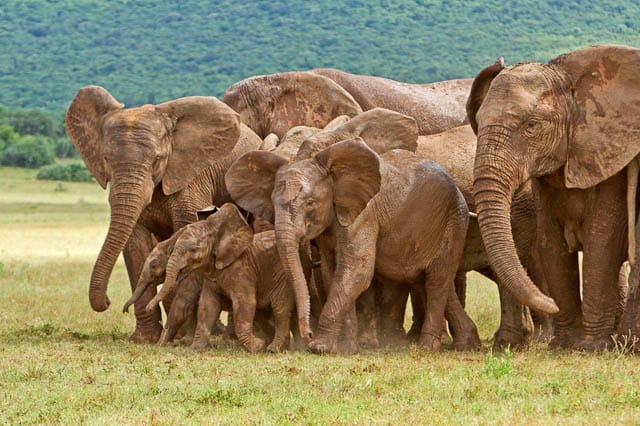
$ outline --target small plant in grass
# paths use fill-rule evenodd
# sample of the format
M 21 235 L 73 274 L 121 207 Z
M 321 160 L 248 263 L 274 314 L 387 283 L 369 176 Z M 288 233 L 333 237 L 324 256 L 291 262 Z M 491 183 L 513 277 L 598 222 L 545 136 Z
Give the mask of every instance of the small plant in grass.
M 512 354 L 508 347 L 503 354 L 497 356 L 490 352 L 487 355 L 485 359 L 485 368 L 482 370 L 484 374 L 498 378 L 512 375 L 514 371 L 514 368 L 512 364 Z

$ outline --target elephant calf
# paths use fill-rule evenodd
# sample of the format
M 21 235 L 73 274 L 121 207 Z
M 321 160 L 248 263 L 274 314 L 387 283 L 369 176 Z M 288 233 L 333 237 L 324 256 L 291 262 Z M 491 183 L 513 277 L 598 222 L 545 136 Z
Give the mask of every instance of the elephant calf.
M 186 226 L 176 241 L 175 246 L 167 262 L 165 283 L 156 297 L 148 304 L 147 309 L 151 310 L 175 288 L 179 273 L 193 275 L 193 279 L 181 280 L 200 282 L 202 287 L 198 304 L 198 320 L 192 348 L 203 349 L 208 345 L 211 330 L 219 317 L 226 297 L 231 301 L 235 330 L 239 340 L 248 351 L 255 352 L 265 349 L 265 341 L 254 334 L 254 317 L 257 309 L 272 308 L 275 325 L 275 337 L 267 349 L 271 351 L 279 351 L 287 347 L 289 342 L 291 318 L 295 305 L 293 293 L 282 270 L 275 244 L 275 235 L 272 230 L 255 235 L 234 204 L 227 203 L 216 213 L 201 221 Z M 179 320 L 170 313 L 161 341 L 170 341 L 180 325 Z M 132 304 L 144 293 L 145 288 L 139 286 L 125 306 Z M 184 297 L 179 290 L 173 307 L 180 307 Z

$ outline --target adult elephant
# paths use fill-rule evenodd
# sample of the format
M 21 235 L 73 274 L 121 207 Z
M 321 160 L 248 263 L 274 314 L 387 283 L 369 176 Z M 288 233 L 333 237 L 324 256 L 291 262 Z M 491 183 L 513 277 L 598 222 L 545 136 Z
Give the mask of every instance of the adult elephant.
M 601 350 L 611 344 L 618 312 L 617 303 L 621 289 L 618 283 L 618 272 L 626 256 L 627 241 L 626 186 L 626 167 L 640 152 L 640 50 L 623 46 L 606 45 L 589 47 L 559 56 L 548 63 L 524 63 L 505 68 L 501 61 L 482 70 L 475 79 L 467 106 L 470 123 L 479 138 L 474 169 L 474 194 L 482 236 L 492 265 L 504 286 L 522 303 L 542 312 L 555 313 L 553 345 L 591 351 Z M 511 234 L 509 214 L 513 193 L 530 178 L 537 205 L 538 246 L 544 271 L 553 300 L 542 294 L 530 280 L 518 259 Z M 583 251 L 583 296 L 581 301 L 577 253 Z
M 463 125 L 438 134 L 419 137 L 416 152 L 428 159 L 437 162 L 450 174 L 461 191 L 470 210 L 475 213 L 476 207 L 473 197 L 473 174 L 476 145 L 476 136 L 470 125 Z M 525 347 L 531 343 L 534 333 L 533 324 L 536 328 L 535 333 L 543 339 L 551 337 L 552 327 L 552 319 L 549 315 L 536 316 L 533 323 L 528 309 L 516 302 L 508 291 L 498 284 L 501 309 L 500 325 L 494 336 L 494 349 Z M 546 292 L 548 291 L 535 245 L 536 229 L 536 221 L 535 204 L 530 184 L 525 184 L 514 196 L 511 212 L 511 228 L 519 258 L 536 283 Z M 456 279 L 456 288 L 463 300 L 466 287 L 466 272 L 474 270 L 494 281 L 498 280 L 490 265 L 476 219 L 471 219 L 468 228 L 464 252 Z
M 352 74 L 340 70 L 328 68 L 310 70 L 313 73 L 327 77 L 332 80 L 350 93 L 364 111 L 379 107 L 402 113 L 415 119 L 418 127 L 419 136 L 439 133 L 467 122 L 465 108 L 465 103 L 471 88 L 472 79 L 458 79 L 426 84 L 411 84 L 380 77 Z
M 263 138 L 272 132 L 282 139 L 288 130 L 299 125 L 322 128 L 335 118 L 341 115 L 354 116 L 362 112 L 361 108 L 348 92 L 328 78 L 308 72 L 297 72 L 293 71 L 252 77 L 239 81 L 226 90 L 221 100 L 239 113 L 242 121 Z

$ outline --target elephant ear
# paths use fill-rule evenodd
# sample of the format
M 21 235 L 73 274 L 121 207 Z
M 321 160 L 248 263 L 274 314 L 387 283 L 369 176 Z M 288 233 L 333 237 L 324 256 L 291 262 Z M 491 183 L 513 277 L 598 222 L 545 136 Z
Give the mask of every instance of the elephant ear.
M 224 269 L 232 263 L 249 248 L 253 239 L 253 230 L 247 223 L 240 212 L 234 204 L 230 203 L 226 203 L 221 207 L 219 211 L 206 220 L 212 223 L 217 223 L 217 233 L 214 238 L 213 252 L 215 256 L 215 265 L 216 269 Z
M 170 195 L 185 188 L 195 177 L 214 162 L 230 153 L 238 140 L 240 133 L 240 119 L 238 114 L 229 107 L 213 97 L 205 97 L 196 96 L 177 99 L 156 106 L 157 110 L 170 118 L 174 124 L 172 131 L 173 144 L 172 151 L 166 170 L 162 179 L 163 191 L 165 195 Z
M 287 159 L 277 154 L 266 151 L 250 151 L 237 159 L 231 166 L 225 176 L 225 184 L 232 199 L 242 208 L 272 223 L 274 222 L 275 216 L 274 209 L 271 198 L 275 183 L 275 175 L 279 168 L 288 163 Z
M 281 139 L 289 128 L 300 125 L 322 128 L 334 118 L 341 115 L 353 116 L 363 111 L 349 93 L 329 78 L 309 72 L 286 72 L 276 74 L 252 77 L 237 83 L 228 89 L 223 96 L 223 101 L 240 113 L 242 120 L 254 130 L 260 137 L 264 137 L 269 133 L 276 133 Z
M 377 154 L 360 138 L 357 138 L 336 143 L 318 153 L 314 157 L 315 161 L 327 168 L 334 182 L 334 205 L 338 222 L 343 226 L 351 225 L 373 197 L 379 192 L 381 184 L 380 160 Z
M 380 155 L 388 151 L 395 149 L 403 149 L 415 152 L 417 147 L 418 129 L 415 119 L 403 114 L 383 108 L 374 108 L 374 109 L 361 113 L 336 129 L 337 132 L 341 132 L 347 135 L 351 138 L 359 137 L 363 139 L 371 149 Z
M 120 103 L 104 88 L 97 86 L 86 86 L 78 91 L 65 116 L 65 122 L 67 133 L 89 170 L 104 190 L 109 179 L 104 159 L 105 154 L 101 145 L 100 136 L 101 119 L 108 113 L 117 110 L 122 109 L 124 105 Z
M 466 103 L 466 110 L 469 122 L 475 134 L 477 134 L 477 127 L 476 114 L 482 104 L 491 84 L 493 80 L 504 68 L 504 61 L 503 57 L 499 57 L 495 63 L 484 68 L 474 79 L 469 96 Z
M 619 172 L 637 156 L 640 151 L 640 49 L 621 46 L 593 46 L 560 56 L 551 61 L 550 65 L 569 77 L 572 86 L 575 117 L 573 131 L 568 144 L 568 158 L 565 168 L 565 183 L 568 188 L 583 188 L 592 187 Z

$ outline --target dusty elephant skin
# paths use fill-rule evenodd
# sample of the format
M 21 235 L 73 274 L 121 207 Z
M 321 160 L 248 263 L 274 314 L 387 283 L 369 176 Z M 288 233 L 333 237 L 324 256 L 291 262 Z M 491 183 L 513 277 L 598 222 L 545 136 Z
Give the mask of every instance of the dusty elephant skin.
M 476 207 L 473 198 L 473 171 L 476 146 L 476 136 L 470 125 L 463 125 L 438 134 L 419 137 L 416 152 L 426 158 L 438 163 L 450 174 L 461 191 L 471 211 L 475 211 Z M 537 319 L 538 330 L 534 330 L 529 310 L 515 301 L 511 294 L 498 285 L 500 295 L 501 313 L 500 325 L 494 336 L 494 350 L 500 350 L 509 347 L 513 349 L 526 347 L 530 344 L 535 333 L 543 340 L 551 337 L 552 329 L 552 319 L 547 314 Z M 536 227 L 535 204 L 530 184 L 526 184 L 514 196 L 511 211 L 511 227 L 519 258 L 535 282 L 547 293 L 547 287 L 535 246 Z M 456 291 L 463 296 L 466 285 L 466 272 L 474 270 L 495 281 L 499 279 L 492 271 L 482 240 L 477 220 L 472 218 L 469 225 L 464 251 L 456 281 Z
M 109 278 L 119 253 L 123 253 L 132 289 L 137 281 L 145 259 L 153 247 L 154 237 L 159 240 L 166 239 L 177 229 L 196 220 L 196 210 L 212 204 L 221 204 L 229 199 L 223 180 L 224 173 L 233 160 L 241 154 L 259 147 L 263 141 L 240 121 L 238 114 L 217 99 L 209 97 L 195 97 L 183 98 L 161 104 L 125 109 L 103 87 L 87 86 L 79 91 L 66 114 L 67 133 L 89 169 L 103 189 L 109 182 L 109 201 L 111 208 L 111 221 L 105 241 L 94 266 L 90 284 L 90 300 L 92 308 L 97 311 L 105 311 L 110 303 L 106 293 Z M 131 339 L 140 342 L 156 342 L 162 330 L 160 309 L 145 312 L 144 307 L 155 294 L 155 288 L 151 287 L 135 305 L 136 327 Z
M 545 64 L 537 63 L 519 64 L 505 68 L 500 61 L 482 70 L 475 79 L 467 106 L 470 123 L 479 137 L 474 170 L 474 193 L 481 232 L 492 265 L 504 285 L 521 302 L 542 312 L 555 313 L 553 346 L 595 351 L 610 347 L 620 309 L 617 303 L 623 290 L 618 281 L 619 268 L 627 256 L 626 167 L 640 152 L 640 104 L 636 101 L 640 95 L 640 50 L 622 46 L 593 46 L 562 55 Z M 513 193 L 530 178 L 537 207 L 538 240 L 537 244 L 552 300 L 541 294 L 531 282 L 518 259 L 511 234 L 509 215 Z M 583 250 L 583 292 L 581 301 L 577 250 Z
M 241 120 L 263 138 L 272 132 L 282 139 L 287 130 L 300 125 L 323 128 L 332 120 L 341 115 L 354 116 L 363 111 L 348 92 L 328 78 L 308 72 L 286 72 L 277 74 L 251 77 L 236 83 L 226 90 L 221 100 L 241 115 Z
M 462 196 L 444 170 L 406 150 L 393 150 L 379 156 L 359 138 L 343 141 L 339 139 L 312 156 L 287 165 L 287 160 L 272 153 L 258 152 L 246 154 L 233 165 L 226 177 L 227 185 L 234 199 L 239 205 L 265 217 L 275 219 L 277 244 L 284 268 L 295 289 L 301 335 L 310 339 L 308 290 L 298 253 L 300 244 L 315 238 L 319 245 L 323 267 L 331 269 L 327 276 L 330 290 L 318 324 L 317 333 L 309 344 L 310 350 L 319 353 L 337 351 L 337 336 L 346 320 L 355 323 L 355 304 L 357 297 L 368 288 L 373 277 L 385 283 L 408 283 L 421 282 L 427 294 L 429 316 L 422 330 L 421 345 L 428 350 L 439 350 L 445 307 L 449 301 L 456 304 L 465 316 L 453 290 L 453 279 L 462 252 L 468 217 L 468 212 Z M 243 176 L 247 167 L 261 169 L 262 182 L 273 182 L 251 193 Z M 467 316 L 467 334 L 476 328 Z M 322 145 L 324 141 L 316 139 L 312 143 Z M 416 131 L 414 122 L 413 142 L 414 146 Z
M 267 349 L 271 351 L 281 351 L 289 345 L 290 323 L 295 304 L 292 290 L 289 286 L 280 263 L 276 248 L 274 230 L 255 235 L 234 204 L 227 203 L 216 213 L 203 220 L 184 227 L 175 242 L 173 250 L 167 262 L 165 283 L 158 295 L 148 304 L 147 309 L 152 309 L 175 289 L 179 275 L 189 275 L 191 271 L 199 273 L 192 280 L 182 280 L 188 284 L 192 281 L 200 282 L 202 290 L 198 303 L 198 321 L 192 345 L 193 349 L 204 349 L 208 344 L 210 335 L 223 307 L 223 297 L 231 301 L 236 334 L 244 347 L 251 353 L 265 349 L 265 342 L 254 334 L 253 327 L 256 309 L 272 308 L 275 325 L 275 337 Z M 160 343 L 166 343 L 172 340 L 180 323 L 181 315 L 173 316 L 173 305 Z M 146 290 L 140 285 L 124 308 L 136 301 Z M 176 296 L 176 303 L 184 303 L 187 299 Z
M 377 107 L 389 109 L 414 118 L 417 124 L 419 135 L 426 135 L 439 133 L 467 122 L 465 110 L 465 103 L 471 87 L 472 79 L 462 79 L 445 81 L 427 84 L 410 84 L 379 77 L 352 74 L 335 69 L 323 68 L 310 71 L 329 78 L 349 92 L 364 111 L 370 110 Z

